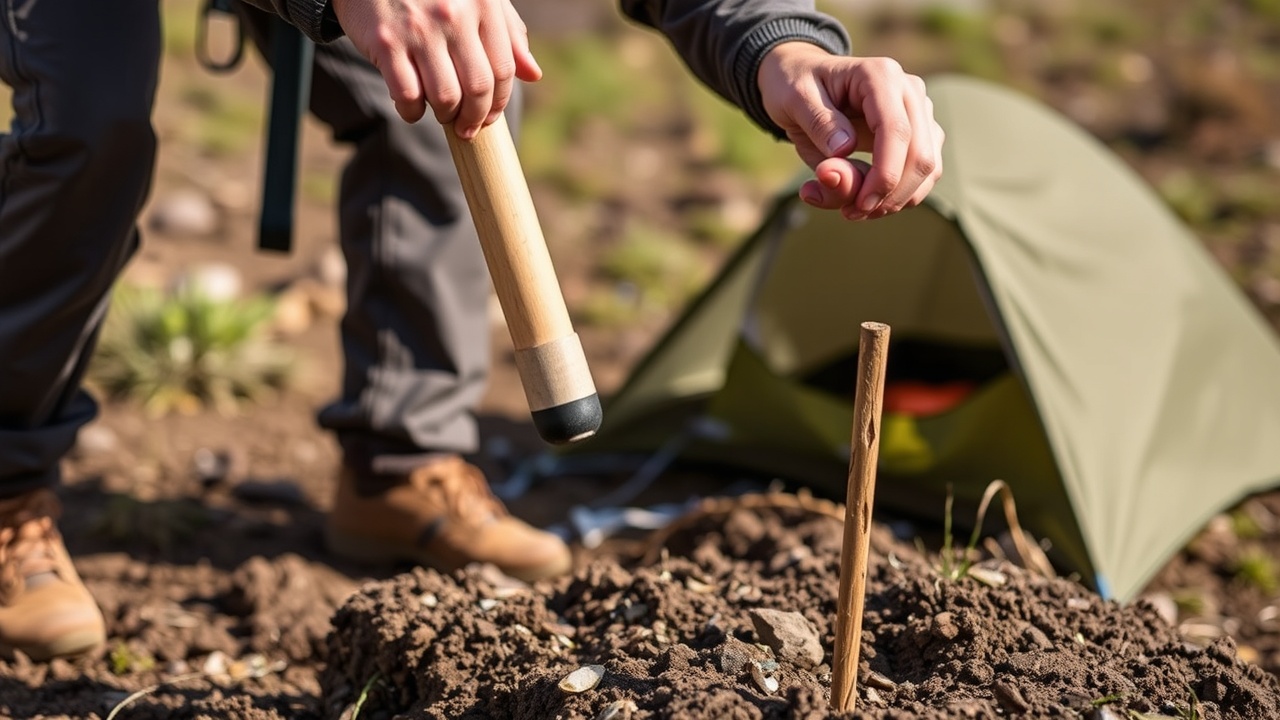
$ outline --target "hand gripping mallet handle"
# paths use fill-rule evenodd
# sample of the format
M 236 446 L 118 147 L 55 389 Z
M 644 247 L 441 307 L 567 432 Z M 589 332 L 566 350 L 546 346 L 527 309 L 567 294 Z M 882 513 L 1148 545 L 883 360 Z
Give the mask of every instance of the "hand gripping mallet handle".
M 479 131 L 471 141 L 459 138 L 451 124 L 444 128 L 500 304 L 515 347 L 515 360 L 536 428 L 543 439 L 553 444 L 570 443 L 590 437 L 599 429 L 603 413 L 580 341 L 572 326 L 508 125 L 501 115 L 497 121 Z

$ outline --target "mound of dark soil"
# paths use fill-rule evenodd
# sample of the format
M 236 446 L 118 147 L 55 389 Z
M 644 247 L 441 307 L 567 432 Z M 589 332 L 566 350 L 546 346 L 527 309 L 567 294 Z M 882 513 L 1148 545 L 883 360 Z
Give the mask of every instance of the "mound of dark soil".
M 365 586 L 338 611 L 329 640 L 329 666 L 322 676 L 323 713 L 334 718 L 350 712 L 361 695 L 366 696 L 359 717 L 466 718 L 837 718 L 828 708 L 841 531 L 840 522 L 795 508 L 770 508 L 710 517 L 667 544 L 681 553 L 633 570 L 613 561 L 597 561 L 556 584 L 521 588 L 479 568 L 449 576 L 422 570 Z M 1201 650 L 1188 644 L 1146 603 L 1121 608 L 1066 580 L 1041 578 L 1006 564 L 987 566 L 981 578 L 943 579 L 919 552 L 882 532 L 873 539 L 855 717 L 907 719 L 1021 717 L 1067 718 L 1130 717 L 1128 711 L 1169 716 L 1251 720 L 1280 717 L 1280 686 L 1274 677 L 1238 659 L 1229 639 Z M 789 647 L 771 647 L 752 622 L 754 608 L 798 613 L 815 632 L 825 653 L 816 667 Z M 574 670 L 587 665 L 603 666 L 604 676 L 595 687 L 579 693 L 564 692 L 559 683 Z

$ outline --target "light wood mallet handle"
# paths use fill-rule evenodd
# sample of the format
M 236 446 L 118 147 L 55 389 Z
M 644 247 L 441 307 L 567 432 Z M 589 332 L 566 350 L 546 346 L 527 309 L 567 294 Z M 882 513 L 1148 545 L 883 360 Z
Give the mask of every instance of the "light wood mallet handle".
M 547 442 L 558 444 L 574 442 L 594 435 L 602 420 L 602 410 L 580 341 L 573 329 L 508 125 L 501 115 L 497 121 L 479 131 L 471 141 L 459 138 L 451 124 L 444 128 L 500 304 L 515 347 L 515 360 L 537 431 Z
M 883 394 L 890 329 L 887 324 L 867 322 L 861 325 L 855 397 L 855 409 L 848 477 L 846 511 L 842 550 L 830 705 L 837 712 L 853 712 L 856 704 L 856 684 L 866 583 L 868 554 L 880 434 Z

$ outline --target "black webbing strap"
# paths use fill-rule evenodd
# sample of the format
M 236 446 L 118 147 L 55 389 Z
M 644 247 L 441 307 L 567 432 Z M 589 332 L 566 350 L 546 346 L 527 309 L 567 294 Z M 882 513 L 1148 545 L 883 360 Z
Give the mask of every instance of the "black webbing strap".
M 293 231 L 293 213 L 295 197 L 300 120 L 309 103 L 314 43 L 293 26 L 278 17 L 273 17 L 270 37 L 273 74 L 266 141 L 266 154 L 258 244 L 260 249 L 287 253 L 291 250 Z

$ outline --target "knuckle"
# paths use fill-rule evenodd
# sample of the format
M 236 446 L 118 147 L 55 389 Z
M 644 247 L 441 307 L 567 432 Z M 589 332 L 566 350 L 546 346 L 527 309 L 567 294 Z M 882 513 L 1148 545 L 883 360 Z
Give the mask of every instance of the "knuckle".
M 891 119 L 885 121 L 880 128 L 880 132 L 886 135 L 890 139 L 902 143 L 909 143 L 913 137 L 913 132 L 910 123 L 903 119 Z
M 377 29 L 374 33 L 370 40 L 369 54 L 375 58 L 383 58 L 392 55 L 399 46 L 399 42 L 395 35 L 390 28 L 384 26 Z
M 429 17 L 438 24 L 447 24 L 455 22 L 461 17 L 464 3 L 454 0 L 440 0 L 431 5 L 426 11 Z
M 515 64 L 514 59 L 505 59 L 494 64 L 493 68 L 493 77 L 496 82 L 502 84 L 509 83 L 515 76 Z
M 902 178 L 901 174 L 897 171 L 882 170 L 880 174 L 880 185 L 887 191 L 881 194 L 887 198 L 893 189 L 897 188 Z
M 488 75 L 484 75 L 468 78 L 465 82 L 463 89 L 464 94 L 469 97 L 480 97 L 488 95 L 493 92 L 494 86 L 493 77 Z
M 454 88 L 439 89 L 435 94 L 431 104 L 439 112 L 444 112 L 448 114 L 452 114 L 460 104 L 462 99 L 462 95 L 460 91 Z
M 915 170 L 920 176 L 926 178 L 932 176 L 936 169 L 938 164 L 933 157 L 920 157 L 915 164 Z
M 888 57 L 878 57 L 873 60 L 875 70 L 882 76 L 903 74 L 903 69 L 899 62 L 892 58 Z

